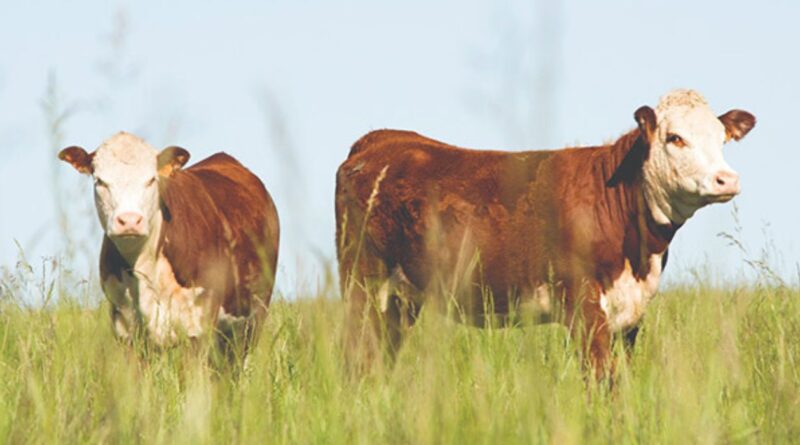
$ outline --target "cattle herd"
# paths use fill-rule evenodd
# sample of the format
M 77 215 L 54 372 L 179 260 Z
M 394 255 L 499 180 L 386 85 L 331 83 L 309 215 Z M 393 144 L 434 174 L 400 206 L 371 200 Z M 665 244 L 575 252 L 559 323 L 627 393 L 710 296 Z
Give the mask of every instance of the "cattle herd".
M 562 322 L 583 344 L 584 363 L 600 377 L 612 369 L 611 344 L 617 337 L 632 346 L 646 307 L 656 292 L 667 259 L 668 247 L 677 230 L 702 206 L 730 200 L 740 192 L 739 177 L 723 160 L 723 144 L 744 137 L 755 125 L 755 116 L 739 109 L 716 116 L 700 93 L 677 89 L 663 96 L 656 107 L 642 106 L 634 112 L 636 127 L 607 145 L 521 152 L 462 149 L 408 131 L 384 130 L 370 132 L 355 143 L 336 173 L 336 242 L 342 295 L 347 307 L 344 346 L 349 364 L 361 369 L 396 352 L 425 305 L 449 309 L 461 321 L 479 326 L 528 320 Z M 119 132 L 90 153 L 75 145 L 62 150 L 58 157 L 93 178 L 97 212 L 104 232 L 100 262 L 101 287 L 110 303 L 113 332 L 126 342 L 138 338 L 161 349 L 175 344 L 181 339 L 210 339 L 224 353 L 245 352 L 257 336 L 271 299 L 278 256 L 279 222 L 275 205 L 261 181 L 234 158 L 221 152 L 184 169 L 190 153 L 174 145 L 159 152 L 135 135 Z

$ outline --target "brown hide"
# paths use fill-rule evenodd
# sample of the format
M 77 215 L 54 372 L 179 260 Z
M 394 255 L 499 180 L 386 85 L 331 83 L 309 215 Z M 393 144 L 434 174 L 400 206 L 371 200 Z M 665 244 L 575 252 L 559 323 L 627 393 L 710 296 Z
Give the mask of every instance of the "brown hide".
M 364 306 L 360 301 L 398 270 L 417 292 L 411 297 L 417 307 L 425 301 L 425 293 L 461 274 L 460 299 L 474 315 L 482 315 L 484 289 L 492 292 L 495 314 L 505 314 L 540 285 L 552 282 L 570 321 L 572 315 L 580 313 L 595 334 L 608 335 L 598 301 L 600 291 L 621 274 L 627 259 L 637 279 L 646 276 L 650 265 L 644 260 L 651 253 L 664 253 L 677 227 L 656 225 L 645 209 L 639 182 L 641 165 L 648 153 L 648 142 L 636 128 L 610 145 L 549 151 L 505 152 L 457 148 L 408 131 L 383 130 L 371 132 L 357 141 L 337 174 L 336 207 L 338 256 L 344 296 L 357 307 Z M 607 341 L 592 354 L 602 361 L 607 351 Z M 369 216 L 365 221 L 369 201 L 383 169 Z

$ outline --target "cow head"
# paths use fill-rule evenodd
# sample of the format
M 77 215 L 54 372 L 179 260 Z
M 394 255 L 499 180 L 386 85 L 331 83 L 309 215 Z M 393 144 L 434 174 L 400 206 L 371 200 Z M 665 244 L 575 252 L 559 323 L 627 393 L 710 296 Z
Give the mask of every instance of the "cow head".
M 675 90 L 663 96 L 655 110 L 647 106 L 637 109 L 635 116 L 642 136 L 650 147 L 643 163 L 643 188 L 646 200 L 656 222 L 663 224 L 682 224 L 700 208 L 711 203 L 729 201 L 740 192 L 739 176 L 723 159 L 723 145 L 731 139 L 740 140 L 755 126 L 755 117 L 746 111 L 732 110 L 718 117 L 712 111 L 703 97 L 693 90 Z
M 159 153 L 143 140 L 131 134 L 120 132 L 101 144 L 97 150 L 88 154 L 83 148 L 74 146 L 63 149 L 59 154 L 60 159 L 70 164 L 79 172 L 90 175 L 94 178 L 95 202 L 100 223 L 106 234 L 117 246 L 121 252 L 136 250 L 157 229 L 162 217 L 161 213 L 158 182 L 160 178 L 168 176 L 187 162 L 190 154 L 184 149 L 177 147 L 168 147 Z

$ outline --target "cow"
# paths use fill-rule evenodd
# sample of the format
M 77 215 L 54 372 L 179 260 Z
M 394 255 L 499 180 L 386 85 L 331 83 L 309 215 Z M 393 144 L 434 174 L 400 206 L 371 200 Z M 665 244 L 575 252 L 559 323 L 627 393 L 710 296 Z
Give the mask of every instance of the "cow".
M 753 114 L 735 109 L 717 117 L 699 92 L 677 89 L 664 95 L 655 109 L 644 105 L 633 113 L 638 126 L 607 145 L 518 152 L 463 149 L 409 131 L 381 130 L 370 132 L 357 141 L 337 171 L 335 199 L 337 251 L 342 294 L 347 304 L 346 348 L 351 361 L 367 365 L 382 351 L 392 357 L 425 303 L 448 301 L 465 322 L 481 326 L 492 320 L 507 321 L 512 314 L 534 314 L 533 321 L 562 321 L 582 342 L 583 363 L 600 377 L 614 371 L 610 354 L 613 338 L 627 339 L 632 347 L 644 311 L 656 292 L 667 257 L 668 247 L 676 232 L 700 207 L 729 201 L 740 192 L 739 175 L 723 160 L 723 143 L 743 138 L 756 124 Z
M 234 158 L 221 151 L 183 170 L 190 156 L 188 150 L 172 145 L 159 152 L 141 138 L 121 131 L 105 141 L 92 153 L 73 145 L 60 151 L 59 158 L 94 179 L 94 197 L 100 224 L 104 230 L 100 258 L 100 278 L 103 291 L 110 303 L 113 330 L 118 338 L 129 341 L 138 338 L 160 349 L 177 344 L 180 339 L 213 338 L 230 356 L 232 340 L 247 347 L 256 336 L 258 327 L 265 317 L 272 293 L 279 245 L 279 222 L 275 205 L 261 181 Z

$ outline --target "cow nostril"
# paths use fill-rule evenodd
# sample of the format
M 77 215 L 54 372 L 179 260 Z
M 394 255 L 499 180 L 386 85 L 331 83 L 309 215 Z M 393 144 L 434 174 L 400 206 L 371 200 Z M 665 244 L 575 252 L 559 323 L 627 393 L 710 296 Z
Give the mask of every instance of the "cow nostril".
M 726 183 L 725 179 L 721 176 L 717 176 L 716 179 L 716 183 L 721 186 L 724 186 Z
M 139 214 L 131 213 L 125 213 L 116 217 L 115 221 L 118 226 L 122 228 L 133 228 L 137 227 L 141 225 L 143 221 L 143 215 Z

